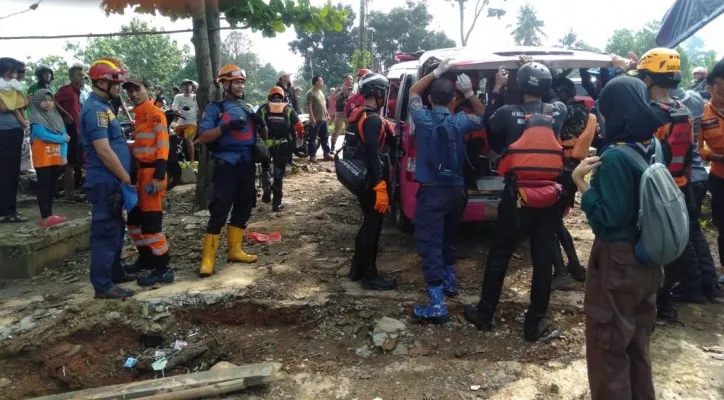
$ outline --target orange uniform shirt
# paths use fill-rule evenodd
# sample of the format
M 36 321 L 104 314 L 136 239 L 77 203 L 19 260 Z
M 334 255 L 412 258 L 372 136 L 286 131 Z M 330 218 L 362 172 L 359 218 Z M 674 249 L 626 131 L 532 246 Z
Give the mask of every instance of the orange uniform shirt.
M 699 149 L 702 159 L 706 161 L 713 161 L 710 157 L 712 153 L 720 155 L 724 155 L 724 114 L 717 110 L 711 103 L 705 104 L 704 112 L 701 123 L 701 130 L 698 140 Z M 718 177 L 724 178 L 724 162 L 711 162 L 711 172 Z

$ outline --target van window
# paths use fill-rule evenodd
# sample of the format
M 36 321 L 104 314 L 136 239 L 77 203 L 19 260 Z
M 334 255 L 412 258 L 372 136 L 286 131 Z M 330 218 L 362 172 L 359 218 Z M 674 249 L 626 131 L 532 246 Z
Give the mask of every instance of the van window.
M 383 116 L 393 120 L 395 119 L 399 91 L 400 89 L 401 78 L 399 79 L 390 79 L 390 88 L 387 93 L 386 106 L 384 109 L 384 114 Z
M 413 83 L 413 75 L 405 75 L 401 80 L 399 87 L 397 101 L 395 107 L 395 112 L 394 116 L 396 121 L 407 121 L 409 96 L 409 91 Z

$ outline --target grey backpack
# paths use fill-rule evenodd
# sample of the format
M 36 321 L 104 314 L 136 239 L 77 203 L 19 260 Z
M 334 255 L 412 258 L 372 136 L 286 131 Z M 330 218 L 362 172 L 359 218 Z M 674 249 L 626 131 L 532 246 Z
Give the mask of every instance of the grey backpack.
M 626 155 L 628 159 L 642 171 L 640 183 L 638 225 L 640 235 L 635 248 L 635 256 L 641 263 L 652 266 L 661 266 L 671 263 L 682 254 L 689 239 L 689 220 L 684 195 L 674 181 L 666 166 L 658 160 L 664 160 L 660 141 L 654 138 L 655 148 L 655 154 L 648 163 L 636 150 L 626 145 L 621 145 L 611 148 L 618 150 Z

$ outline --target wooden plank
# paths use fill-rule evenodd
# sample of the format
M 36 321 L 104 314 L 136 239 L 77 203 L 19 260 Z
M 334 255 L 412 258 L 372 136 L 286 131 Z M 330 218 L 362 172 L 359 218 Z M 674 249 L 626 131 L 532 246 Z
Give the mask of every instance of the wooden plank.
M 269 383 L 274 380 L 281 369 L 281 363 L 260 363 L 246 365 L 233 368 L 211 371 L 207 371 L 156 379 L 109 386 L 41 397 L 35 400 L 82 400 L 140 399 L 159 394 L 171 392 L 184 391 L 216 385 L 235 383 L 242 379 L 245 387 Z
M 220 383 L 208 386 L 159 394 L 154 395 L 144 398 L 150 400 L 186 400 L 206 398 L 241 391 L 247 387 L 244 382 L 244 379 L 239 379 L 237 380 Z

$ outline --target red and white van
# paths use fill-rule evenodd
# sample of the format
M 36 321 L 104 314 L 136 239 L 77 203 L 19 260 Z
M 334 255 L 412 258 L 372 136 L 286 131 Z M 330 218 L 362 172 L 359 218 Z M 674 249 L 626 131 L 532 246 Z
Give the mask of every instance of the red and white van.
M 461 48 L 434 50 L 423 53 L 418 60 L 401 62 L 392 66 L 386 74 L 392 85 L 388 97 L 388 105 L 383 115 L 395 123 L 398 137 L 396 153 L 391 164 L 392 200 L 391 214 L 396 226 L 405 231 L 412 231 L 414 220 L 416 193 L 419 185 L 415 180 L 416 153 L 414 125 L 407 111 L 410 87 L 421 77 L 430 72 L 435 64 L 430 61 L 453 57 L 457 69 L 468 74 L 473 82 L 479 84 L 479 92 L 485 93 L 482 98 L 489 98 L 497 69 L 502 66 L 509 70 L 510 74 L 506 95 L 506 104 L 518 103 L 520 97 L 515 78 L 521 55 L 533 56 L 534 61 L 543 63 L 560 76 L 566 76 L 571 72 L 580 68 L 592 68 L 613 67 L 611 56 L 604 54 L 555 48 L 515 47 L 493 51 L 484 51 L 474 48 Z M 465 175 L 469 201 L 462 217 L 462 222 L 477 222 L 492 221 L 497 218 L 497 208 L 504 185 L 502 177 L 498 176 L 484 156 L 479 155 L 477 159 L 466 161 L 472 172 Z

